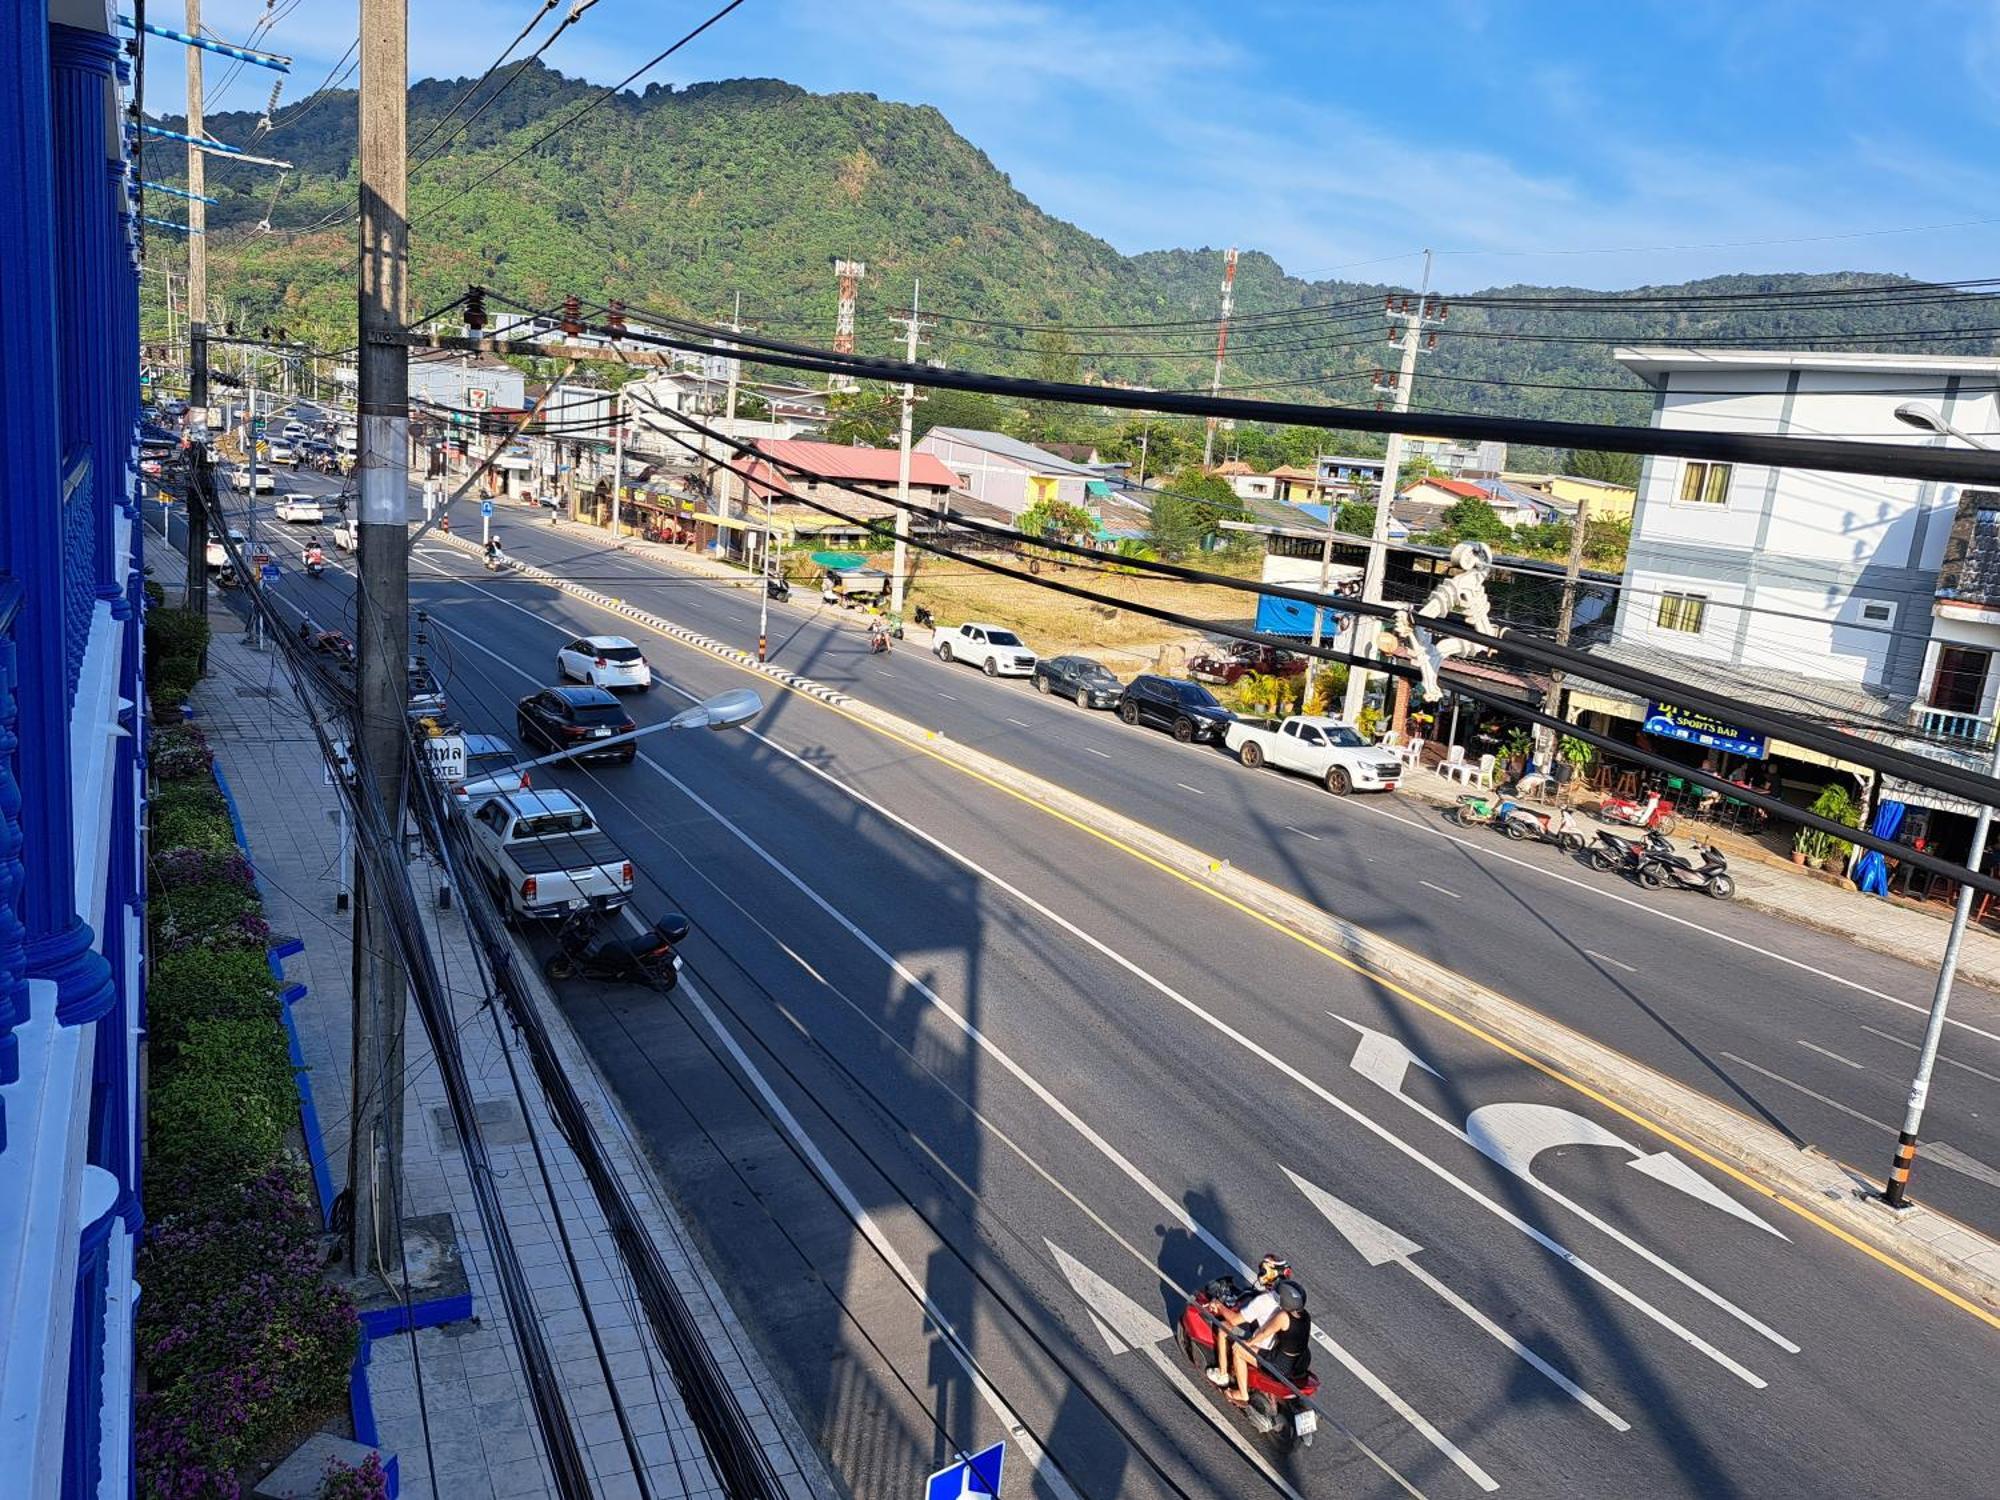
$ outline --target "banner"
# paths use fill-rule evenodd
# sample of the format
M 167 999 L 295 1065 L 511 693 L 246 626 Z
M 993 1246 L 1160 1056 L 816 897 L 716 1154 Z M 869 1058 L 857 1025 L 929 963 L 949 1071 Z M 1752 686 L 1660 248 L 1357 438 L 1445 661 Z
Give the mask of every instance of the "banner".
M 1647 735 L 1675 739 L 1730 754 L 1759 759 L 1768 756 L 1765 736 L 1746 733 L 1741 727 L 1718 720 L 1698 711 L 1658 702 L 1651 702 L 1642 728 Z

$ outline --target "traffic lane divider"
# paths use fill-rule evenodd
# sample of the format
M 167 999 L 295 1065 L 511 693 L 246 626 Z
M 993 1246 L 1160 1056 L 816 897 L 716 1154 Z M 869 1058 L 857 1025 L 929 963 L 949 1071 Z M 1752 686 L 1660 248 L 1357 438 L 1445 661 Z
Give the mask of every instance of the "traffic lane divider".
M 1208 894 L 1596 1103 L 2000 1331 L 2000 1243 L 1927 1208 L 1907 1219 L 1874 1200 L 1862 1174 L 1809 1147 L 1802 1150 L 1764 1124 L 1513 999 L 1138 821 L 932 730 L 720 642 L 617 598 L 523 563 L 509 575 L 537 581 L 816 700 L 891 739 L 895 739 Z M 447 544 L 477 557 L 479 544 L 454 536 Z M 1622 1102 L 1620 1096 L 1646 1100 L 1647 1112 Z

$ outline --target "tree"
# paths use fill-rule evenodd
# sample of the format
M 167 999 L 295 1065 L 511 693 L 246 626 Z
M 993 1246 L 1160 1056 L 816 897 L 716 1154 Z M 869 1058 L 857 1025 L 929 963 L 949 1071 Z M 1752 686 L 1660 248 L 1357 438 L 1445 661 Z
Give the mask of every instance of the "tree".
M 837 394 L 829 397 L 830 420 L 825 435 L 826 441 L 846 445 L 885 447 L 897 442 L 898 432 L 889 414 L 894 410 L 893 402 L 886 399 L 880 390 L 868 390 L 851 394 Z
M 1163 492 L 1153 499 L 1148 540 L 1160 556 L 1171 559 L 1181 558 L 1198 549 L 1210 530 L 1206 514 L 1199 503 L 1172 492 Z
M 1089 512 L 1080 507 L 1058 499 L 1040 499 L 1022 513 L 1016 523 L 1016 529 L 1026 536 L 1072 541 L 1086 541 L 1096 535 L 1096 522 Z
M 1335 519 L 1335 529 L 1340 532 L 1363 537 L 1372 537 L 1376 508 L 1373 504 L 1357 501 L 1342 501 L 1339 506 Z
M 1080 378 L 1079 362 L 1066 334 L 1057 329 L 1038 334 L 1034 341 L 1033 377 L 1037 380 L 1054 383 L 1077 383 Z M 1033 441 L 1059 440 L 1070 418 L 1068 411 L 1060 402 L 1038 399 L 1028 402 L 1026 413 L 1026 435 Z
M 1569 450 L 1563 460 L 1563 472 L 1571 476 L 1596 480 L 1629 488 L 1636 488 L 1640 469 L 1640 455 L 1592 450 Z
M 1478 498 L 1466 498 L 1449 507 L 1441 516 L 1442 530 L 1457 540 L 1497 541 L 1510 536 L 1509 531 L 1488 501 Z

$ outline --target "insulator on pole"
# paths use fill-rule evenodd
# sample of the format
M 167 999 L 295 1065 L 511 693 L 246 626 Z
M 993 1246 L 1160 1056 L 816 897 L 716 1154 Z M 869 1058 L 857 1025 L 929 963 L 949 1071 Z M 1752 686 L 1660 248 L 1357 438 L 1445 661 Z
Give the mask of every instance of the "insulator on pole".
M 614 334 L 623 334 L 626 330 L 625 305 L 621 300 L 613 299 L 608 303 L 607 314 L 607 323 Z
M 565 336 L 574 339 L 582 334 L 580 303 L 578 296 L 570 295 L 563 299 L 561 329 Z
M 485 302 L 485 288 L 480 285 L 469 285 L 464 306 L 464 323 L 466 327 L 475 331 L 483 330 L 487 325 Z

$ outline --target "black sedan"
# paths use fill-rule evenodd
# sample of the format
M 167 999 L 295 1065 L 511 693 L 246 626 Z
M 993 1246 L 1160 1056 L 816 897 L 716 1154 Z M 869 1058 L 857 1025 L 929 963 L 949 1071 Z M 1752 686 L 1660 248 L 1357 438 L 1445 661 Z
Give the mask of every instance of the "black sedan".
M 1073 698 L 1080 707 L 1106 709 L 1116 707 L 1123 688 L 1122 681 L 1094 659 L 1071 654 L 1039 660 L 1033 674 L 1034 686 L 1044 695 L 1052 694 Z
M 636 744 L 630 740 L 604 749 L 591 749 L 591 742 L 629 733 L 637 726 L 611 692 L 592 686 L 555 686 L 525 697 L 517 703 L 517 730 L 522 743 L 550 751 L 574 750 L 577 761 L 630 764 L 636 756 Z

